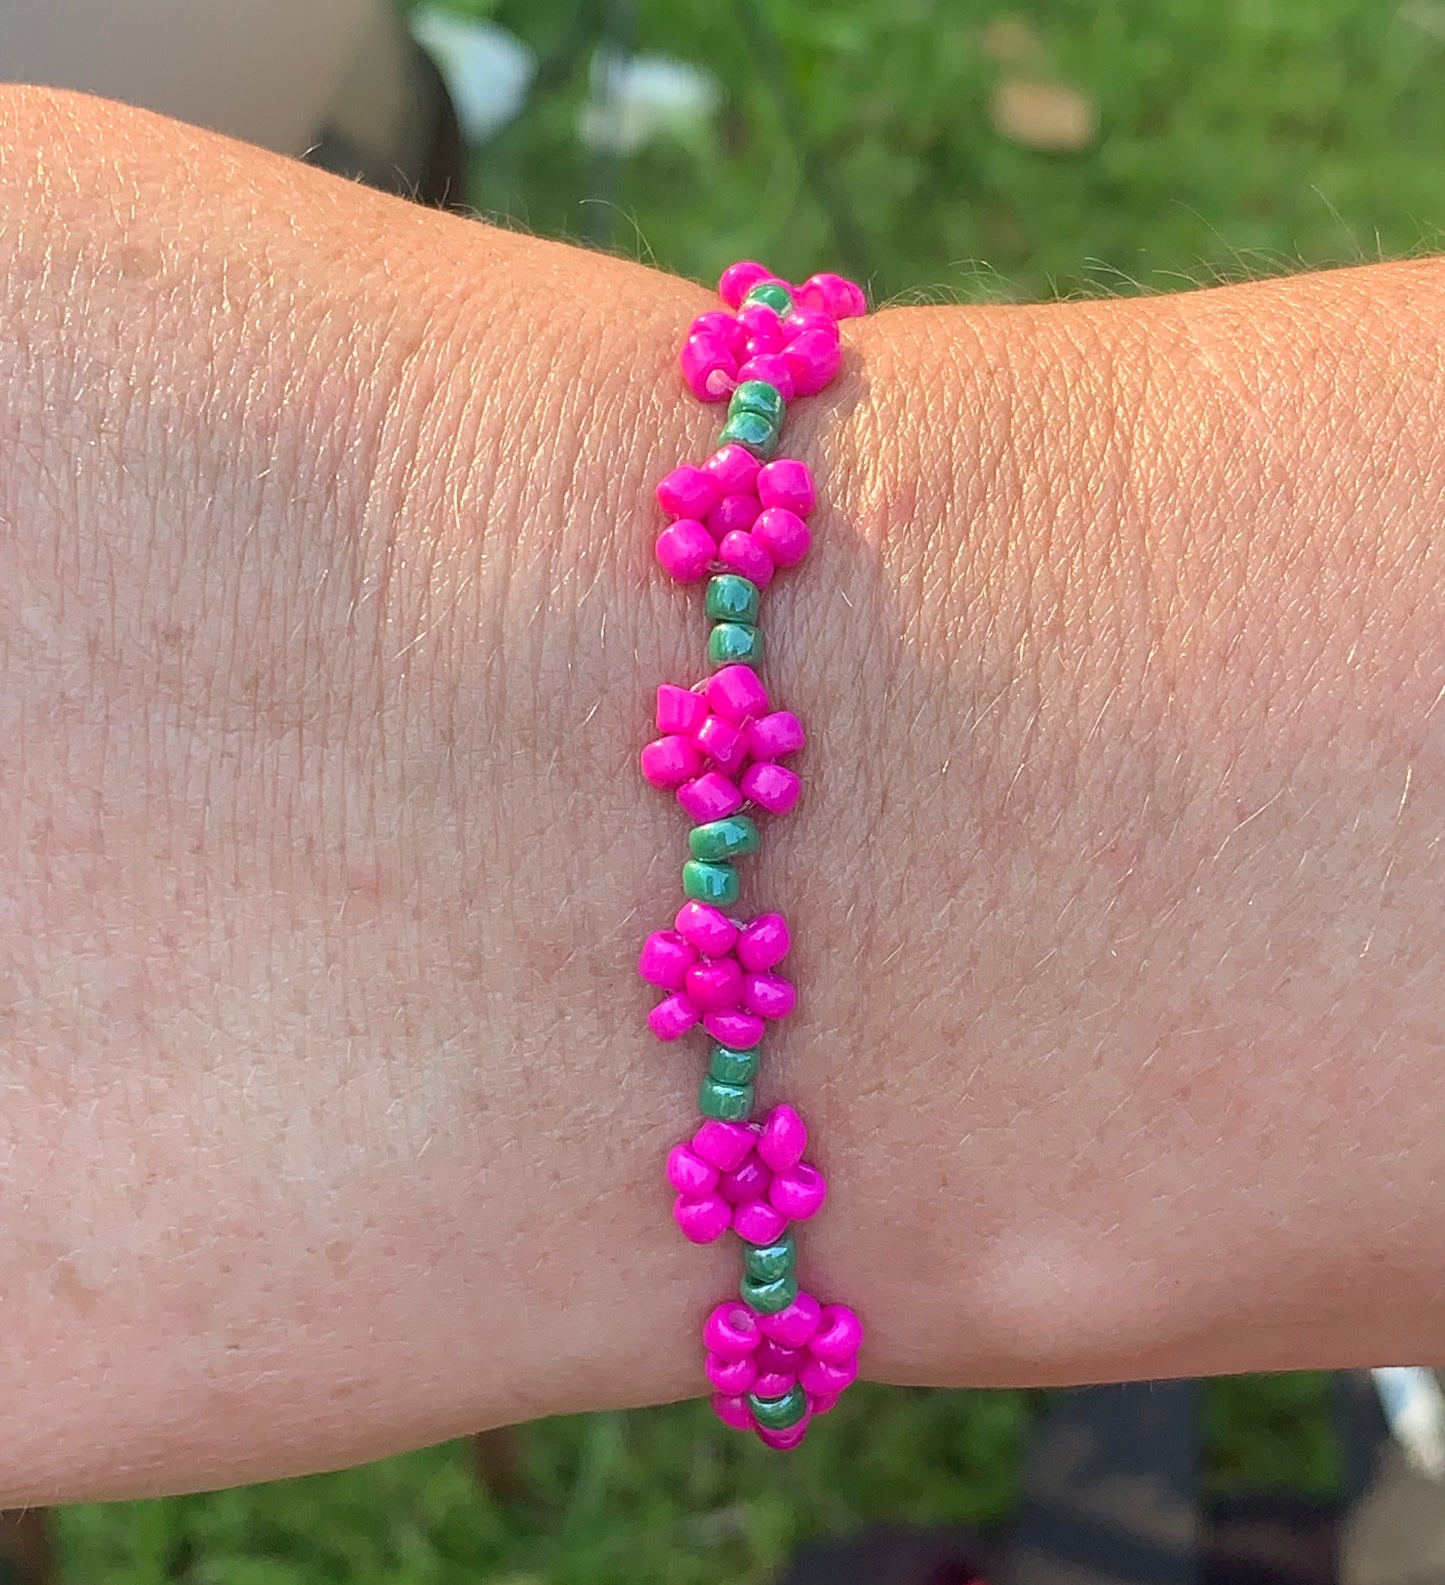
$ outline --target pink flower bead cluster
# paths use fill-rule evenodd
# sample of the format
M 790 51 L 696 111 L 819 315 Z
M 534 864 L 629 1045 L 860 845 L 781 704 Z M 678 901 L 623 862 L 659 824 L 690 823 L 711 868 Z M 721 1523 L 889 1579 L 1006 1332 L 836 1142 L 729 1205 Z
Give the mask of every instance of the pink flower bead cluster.
M 763 463 L 742 445 L 726 444 L 699 466 L 682 464 L 657 485 L 657 500 L 672 520 L 656 540 L 656 557 L 670 577 L 681 583 L 697 582 L 714 570 L 730 571 L 765 589 L 779 569 L 797 566 L 811 549 L 811 535 L 806 520 L 817 502 L 812 473 L 804 462 L 785 458 Z
M 710 1118 L 705 1120 L 689 1141 L 674 1146 L 667 1159 L 667 1180 L 677 1191 L 673 1214 L 680 1231 L 694 1244 L 709 1244 L 731 1228 L 743 1241 L 760 1247 L 777 1243 L 793 1223 L 809 1220 L 822 1208 L 828 1189 L 822 1172 L 802 1159 L 808 1141 L 803 1119 L 788 1105 L 777 1105 L 763 1122 L 735 1123 Z
M 680 908 L 671 931 L 655 932 L 647 938 L 639 959 L 639 972 L 648 983 L 672 993 L 649 1013 L 649 1027 L 663 1041 L 679 1039 L 701 1021 L 707 1033 L 724 1046 L 736 1049 L 754 1048 L 763 1036 L 766 1020 L 786 1018 L 796 1005 L 796 988 L 782 976 L 770 972 L 788 952 L 791 942 L 786 919 L 779 913 L 768 913 L 740 925 L 712 906 L 691 899 Z
M 789 403 L 824 389 L 842 366 L 839 320 L 867 312 L 861 288 L 831 273 L 791 286 L 759 264 L 744 261 L 726 269 L 718 286 L 725 309 L 704 313 L 690 327 L 679 357 L 683 378 L 700 401 L 729 404 L 718 448 L 699 465 L 681 464 L 658 483 L 655 496 L 666 520 L 655 541 L 656 557 L 668 576 L 682 585 L 707 580 L 710 676 L 692 688 L 664 682 L 656 691 L 655 738 L 641 751 L 642 774 L 652 786 L 672 793 L 692 824 L 681 905 L 668 928 L 651 932 L 638 955 L 639 975 L 664 995 L 647 1014 L 650 1028 L 661 1041 L 678 1042 L 699 1026 L 714 1045 L 697 1101 L 704 1120 L 666 1159 L 675 1222 L 688 1241 L 703 1245 L 735 1233 L 744 1251 L 739 1298 L 719 1304 L 704 1322 L 705 1369 L 719 1418 L 781 1450 L 798 1445 L 813 1417 L 827 1412 L 857 1375 L 863 1324 L 848 1306 L 824 1304 L 798 1284 L 793 1227 L 818 1214 L 828 1195 L 826 1178 L 805 1156 L 809 1138 L 802 1117 L 785 1103 L 754 1116 L 756 1079 L 766 1030 L 793 1012 L 798 993 L 779 970 L 793 943 L 782 913 L 739 914 L 739 860 L 760 846 L 754 815 L 784 816 L 797 804 L 803 784 L 788 760 L 805 747 L 804 729 L 795 714 L 777 707 L 762 679 L 761 595 L 780 571 L 798 566 L 810 552 L 817 487 L 806 463 L 775 455 Z
M 665 683 L 658 688 L 655 721 L 660 736 L 642 750 L 641 765 L 644 777 L 655 787 L 674 791 L 683 810 L 698 824 L 730 816 L 751 802 L 778 816 L 790 811 L 802 790 L 800 777 L 780 761 L 802 749 L 806 736 L 796 714 L 770 709 L 768 692 L 751 667 L 739 664 L 720 669 L 698 692 Z
M 761 1316 L 739 1302 L 722 1302 L 710 1313 L 704 1325 L 705 1371 L 714 1389 L 713 1410 L 724 1423 L 741 1430 L 754 1430 L 766 1445 L 783 1451 L 802 1441 L 812 1417 L 826 1414 L 858 1375 L 858 1351 L 865 1333 L 857 1314 L 846 1305 L 823 1305 L 802 1290 L 785 1310 Z M 805 1402 L 802 1417 L 791 1427 L 771 1430 L 757 1420 L 751 1397 L 780 1401 L 800 1389 Z
M 838 320 L 864 315 L 867 303 L 861 288 L 837 275 L 820 273 L 794 289 L 757 263 L 746 261 L 731 265 L 719 279 L 719 295 L 732 312 L 706 312 L 692 323 L 680 356 L 683 375 L 694 395 L 704 402 L 723 402 L 744 380 L 761 379 L 778 388 L 785 402 L 823 390 L 837 373 L 842 359 Z M 759 286 L 782 285 L 791 300 L 791 312 L 781 315 L 772 303 L 748 298 Z

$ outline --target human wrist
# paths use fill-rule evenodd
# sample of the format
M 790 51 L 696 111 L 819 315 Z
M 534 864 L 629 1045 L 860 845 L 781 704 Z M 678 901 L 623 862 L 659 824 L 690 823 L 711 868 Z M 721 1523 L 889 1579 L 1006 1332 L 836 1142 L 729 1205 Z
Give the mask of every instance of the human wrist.
M 814 1246 L 835 1250 L 872 1325 L 872 1369 L 907 1380 L 1021 1381 L 1333 1364 L 1426 1353 L 1441 1324 L 1438 1208 L 1440 1074 L 1431 1054 L 1438 1004 L 1403 988 L 1439 951 L 1428 833 L 1441 812 L 1419 770 L 1428 758 L 1439 593 L 1429 561 L 1439 434 L 1432 268 L 1411 266 L 1406 294 L 1387 270 L 1140 303 L 921 313 L 917 371 L 950 421 L 908 429 L 864 453 L 850 600 L 866 613 L 889 610 L 888 714 L 845 724 L 873 778 L 815 815 L 831 831 L 859 808 L 879 810 L 850 899 L 854 957 L 819 1022 L 860 1049 L 893 1055 L 857 1105 L 824 1124 L 848 1164 Z M 1407 420 L 1389 393 L 1393 379 L 1410 391 Z M 1360 1052 L 1390 1050 L 1389 1079 Z

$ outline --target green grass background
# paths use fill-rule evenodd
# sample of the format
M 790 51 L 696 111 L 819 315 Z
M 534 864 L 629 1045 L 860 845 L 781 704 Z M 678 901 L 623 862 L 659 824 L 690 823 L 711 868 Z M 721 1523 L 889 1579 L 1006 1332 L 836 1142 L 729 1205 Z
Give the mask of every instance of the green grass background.
M 604 245 L 704 279 L 736 256 L 760 256 L 786 276 L 844 262 L 868 279 L 876 299 L 1006 300 L 1163 289 L 1434 250 L 1445 210 L 1445 0 L 1045 0 L 1011 7 L 937 0 L 770 0 L 740 9 L 729 0 L 638 0 L 632 34 L 638 47 L 709 65 L 723 85 L 721 109 L 712 127 L 662 140 L 611 170 L 579 149 L 574 126 L 586 90 L 585 1 L 504 0 L 455 8 L 511 26 L 553 64 L 556 86 L 474 162 L 471 198 L 478 210 L 546 233 Z M 67 1585 L 428 1585 L 463 1581 L 515 1585 L 743 1585 L 766 1581 L 800 1540 L 874 1519 L 990 1521 L 1006 1516 L 1014 1495 L 1017 1451 L 1040 1394 L 894 1391 L 860 1387 L 798 1454 L 780 1460 L 715 1426 L 700 1405 L 545 1422 L 525 1429 L 519 1493 L 499 1501 L 476 1483 L 461 1443 L 357 1470 L 204 1496 L 67 1510 L 57 1520 Z M 1206 1401 L 1211 1478 L 1217 1486 L 1286 1484 L 1321 1494 L 1337 1479 L 1320 1377 L 1302 1375 L 1213 1382 Z M 1070 84 L 1097 107 L 1098 135 L 1077 153 L 1043 153 L 1001 137 L 991 121 L 991 98 L 1007 73 Z M 1026 24 L 1038 42 L 1029 62 L 1002 64 L 985 51 L 986 28 L 1003 15 Z M 764 19 L 762 38 L 740 23 L 749 12 Z

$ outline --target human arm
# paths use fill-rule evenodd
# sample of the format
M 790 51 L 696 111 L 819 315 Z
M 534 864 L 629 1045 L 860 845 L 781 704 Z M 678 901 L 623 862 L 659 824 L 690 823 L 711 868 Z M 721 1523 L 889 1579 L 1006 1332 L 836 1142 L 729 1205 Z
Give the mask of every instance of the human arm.
M 4 1080 L 6 1501 L 175 1489 L 322 1467 L 534 1414 L 677 1397 L 699 1390 L 697 1320 L 734 1277 L 730 1253 L 686 1247 L 671 1228 L 660 1162 L 692 1118 L 697 1056 L 651 1042 L 634 956 L 676 903 L 682 822 L 635 774 L 653 684 L 698 665 L 701 615 L 650 563 L 652 480 L 709 449 L 717 418 L 680 394 L 672 352 L 707 293 L 649 270 L 412 208 L 257 151 L 93 99 L 8 89 L 0 97 L 0 651 L 10 752 L 0 756 L 0 825 L 12 842 L 0 927 Z M 1027 308 L 886 310 L 849 328 L 846 376 L 790 418 L 789 444 L 817 467 L 822 497 L 814 559 L 766 591 L 771 678 L 811 729 L 803 804 L 769 831 L 748 882 L 793 919 L 801 1010 L 770 1048 L 763 1089 L 801 1107 L 834 1189 L 801 1254 L 809 1285 L 865 1313 L 868 1373 L 883 1380 L 996 1383 L 1430 1358 L 1445 1335 L 1443 792 L 1434 705 L 1445 686 L 1440 561 L 1442 266 L 1423 261 L 1158 299 Z

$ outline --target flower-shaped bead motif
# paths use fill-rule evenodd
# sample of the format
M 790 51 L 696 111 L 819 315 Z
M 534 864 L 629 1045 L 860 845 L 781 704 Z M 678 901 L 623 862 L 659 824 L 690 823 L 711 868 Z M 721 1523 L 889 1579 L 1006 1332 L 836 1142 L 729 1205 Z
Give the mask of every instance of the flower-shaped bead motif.
M 799 775 L 779 761 L 804 747 L 803 727 L 794 713 L 771 709 L 767 690 L 753 669 L 737 663 L 717 670 L 698 690 L 665 683 L 657 689 L 656 727 L 661 735 L 641 751 L 641 769 L 646 780 L 658 788 L 671 790 L 695 825 L 729 817 L 751 803 L 775 815 L 785 814 L 795 805 L 802 789 Z
M 793 1448 L 803 1439 L 812 1417 L 827 1413 L 858 1374 L 858 1354 L 865 1332 L 856 1313 L 846 1305 L 824 1305 L 802 1289 L 784 1310 L 760 1315 L 741 1302 L 726 1302 L 715 1307 L 704 1322 L 705 1371 L 715 1390 L 711 1405 L 720 1419 L 732 1428 L 755 1431 L 767 1446 L 779 1449 Z
M 746 1050 L 759 1044 L 766 1022 L 788 1017 L 797 1003 L 793 983 L 773 971 L 791 949 L 787 922 L 781 913 L 762 914 L 743 924 L 732 920 L 715 906 L 690 899 L 678 910 L 672 931 L 654 931 L 644 943 L 637 966 L 643 980 L 670 994 L 649 1012 L 649 1026 L 662 1041 L 678 1040 L 700 1022 L 711 1037 L 731 1049 Z
M 728 572 L 747 578 L 760 589 L 766 587 L 777 570 L 800 564 L 812 545 L 806 519 L 816 505 L 816 489 L 809 467 L 798 459 L 780 458 L 763 464 L 742 445 L 727 444 L 700 466 L 685 464 L 673 470 L 655 487 L 659 504 L 671 520 L 656 541 L 656 557 L 671 577 L 678 582 L 696 582 L 713 573 Z
M 667 1180 L 677 1192 L 673 1208 L 674 1220 L 691 1243 L 712 1243 L 730 1228 L 749 1245 L 768 1246 L 783 1238 L 792 1223 L 810 1220 L 822 1207 L 828 1191 L 823 1173 L 803 1159 L 807 1144 L 807 1129 L 794 1108 L 779 1104 L 762 1122 L 734 1123 L 708 1118 L 690 1139 L 675 1146 L 667 1158 Z
M 690 389 L 703 402 L 723 402 L 744 380 L 761 379 L 777 388 L 785 401 L 824 389 L 838 371 L 842 353 L 837 321 L 866 313 L 866 300 L 859 286 L 834 274 L 819 274 L 794 287 L 759 264 L 747 262 L 731 267 L 720 281 L 720 292 L 731 313 L 719 309 L 705 313 L 692 322 L 680 355 L 681 370 Z

